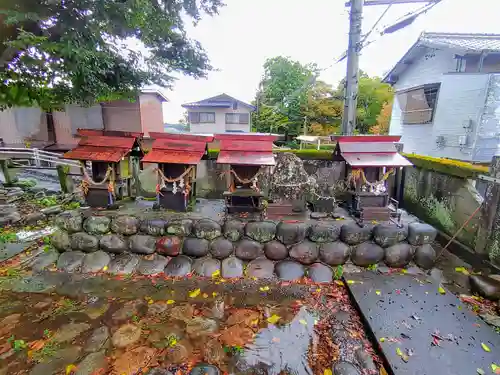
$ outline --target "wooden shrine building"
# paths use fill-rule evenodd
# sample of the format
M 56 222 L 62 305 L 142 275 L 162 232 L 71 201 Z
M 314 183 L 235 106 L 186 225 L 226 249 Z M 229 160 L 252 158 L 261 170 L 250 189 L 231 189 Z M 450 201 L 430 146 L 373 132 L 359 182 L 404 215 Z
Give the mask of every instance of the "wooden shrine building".
M 262 203 L 265 196 L 258 185 L 258 176 L 263 173 L 267 173 L 267 168 L 275 165 L 275 159 L 273 153 L 273 143 L 278 137 L 274 135 L 253 133 L 225 133 L 215 135 L 215 140 L 220 141 L 220 150 L 217 161 L 218 164 L 227 164 L 229 169 L 226 171 L 228 174 L 229 186 L 228 190 L 223 193 L 226 203 L 226 209 L 228 213 L 251 212 L 262 212 L 265 208 Z
M 152 149 L 143 159 L 143 163 L 158 163 L 157 171 L 158 179 L 156 190 L 157 196 L 157 202 L 160 207 L 177 211 L 183 212 L 187 210 L 190 200 L 194 197 L 195 189 L 196 168 L 201 159 L 206 158 L 208 154 L 207 143 L 213 140 L 213 135 L 177 134 L 150 132 L 150 136 L 155 140 L 152 145 Z
M 92 207 L 108 207 L 127 196 L 131 196 L 132 169 L 131 158 L 141 159 L 144 154 L 140 142 L 141 133 L 116 132 L 112 135 L 105 131 L 90 129 L 79 129 L 78 133 L 81 137 L 77 146 L 62 156 L 67 159 L 79 160 L 82 164 L 82 171 L 83 177 L 82 188 L 86 197 L 87 204 Z
M 363 220 L 389 221 L 392 214 L 396 214 L 398 202 L 392 199 L 393 207 L 389 207 L 391 199 L 387 190 L 387 180 L 390 175 L 396 172 L 398 168 L 412 165 L 413 164 L 397 152 L 396 144 L 402 137 L 386 135 L 378 136 L 361 135 L 357 136 L 332 136 L 332 140 L 337 142 L 333 155 L 333 161 L 342 161 L 346 162 L 345 175 L 347 204 L 353 214 Z

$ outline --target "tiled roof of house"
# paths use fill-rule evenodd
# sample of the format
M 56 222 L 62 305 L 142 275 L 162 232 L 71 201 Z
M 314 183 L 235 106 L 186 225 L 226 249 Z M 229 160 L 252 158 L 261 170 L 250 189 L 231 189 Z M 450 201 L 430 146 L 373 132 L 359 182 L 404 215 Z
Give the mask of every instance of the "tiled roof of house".
M 399 75 L 407 68 L 406 62 L 418 56 L 424 48 L 452 49 L 462 54 L 479 54 L 483 52 L 500 52 L 500 34 L 482 34 L 460 33 L 451 33 L 423 32 L 402 58 L 396 64 L 384 77 L 382 81 L 390 83 L 394 80 L 390 78 Z
M 231 108 L 236 101 L 238 104 L 248 108 L 253 111 L 256 108 L 252 105 L 244 102 L 224 93 L 219 95 L 205 99 L 195 102 L 186 103 L 181 106 L 187 108 L 197 108 L 201 107 L 218 108 Z

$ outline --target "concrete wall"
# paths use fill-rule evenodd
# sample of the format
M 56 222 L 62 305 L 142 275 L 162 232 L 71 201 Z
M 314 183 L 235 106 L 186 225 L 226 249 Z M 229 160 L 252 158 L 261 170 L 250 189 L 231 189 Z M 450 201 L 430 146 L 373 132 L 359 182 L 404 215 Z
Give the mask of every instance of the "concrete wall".
M 139 101 L 132 102 L 124 100 L 103 103 L 101 103 L 103 121 L 106 130 L 119 130 L 126 131 L 141 132 L 141 122 L 140 105 Z
M 234 110 L 231 108 L 205 108 L 189 109 L 188 113 L 189 112 L 215 112 L 215 123 L 206 123 L 194 124 L 190 123 L 190 133 L 223 133 L 229 130 L 235 131 L 234 130 L 246 132 L 250 132 L 251 126 L 251 119 L 250 110 L 242 106 L 238 106 L 238 109 Z M 249 124 L 226 124 L 225 113 L 249 113 Z
M 476 181 L 456 177 L 418 168 L 406 168 L 406 172 L 403 205 L 405 209 L 444 232 L 452 237 L 482 202 L 483 198 L 476 188 Z M 458 236 L 457 240 L 474 250 L 479 222 L 479 214 L 476 214 Z
M 390 126 L 390 134 L 402 135 L 402 141 L 405 146 L 405 152 L 412 152 L 422 155 L 451 158 L 467 161 L 486 162 L 491 161 L 491 153 L 486 152 L 484 156 L 475 151 L 476 132 L 480 128 L 479 124 L 485 105 L 486 95 L 489 85 L 490 75 L 481 73 L 455 73 L 456 63 L 453 52 L 448 50 L 437 50 L 425 49 L 421 57 L 412 63 L 402 75 L 394 86 L 396 93 L 425 84 L 436 83 L 441 83 L 434 115 L 433 122 L 429 124 L 402 124 L 402 117 L 400 104 L 397 98 L 394 102 Z M 466 145 L 461 145 L 459 139 L 466 135 Z
M 149 136 L 149 132 L 164 132 L 164 126 L 163 115 L 162 102 L 156 94 L 141 94 L 139 98 L 140 108 L 140 115 L 142 130 L 145 136 Z

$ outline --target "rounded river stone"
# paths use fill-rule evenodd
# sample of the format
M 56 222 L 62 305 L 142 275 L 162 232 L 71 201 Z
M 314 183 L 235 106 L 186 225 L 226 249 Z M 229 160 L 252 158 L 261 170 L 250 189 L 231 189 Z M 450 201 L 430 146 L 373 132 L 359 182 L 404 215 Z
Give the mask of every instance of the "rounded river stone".
M 275 240 L 267 242 L 264 246 L 264 252 L 267 258 L 271 259 L 272 260 L 282 260 L 288 257 L 288 250 L 285 245 L 284 245 L 280 242 Z
M 175 220 L 170 222 L 167 226 L 167 233 L 171 235 L 182 236 L 187 236 L 191 233 L 193 225 L 193 224 L 192 220 L 188 219 L 182 219 L 180 220 Z
M 396 224 L 391 223 L 387 224 L 382 224 L 376 225 L 373 231 L 373 237 L 375 242 L 382 247 L 386 248 L 395 245 L 400 242 L 404 241 L 408 235 L 408 227 L 404 226 L 400 229 Z
M 220 272 L 221 264 L 219 260 L 207 257 L 204 258 L 196 259 L 193 264 L 193 269 L 196 274 L 203 277 L 212 277 L 212 274 Z
M 140 224 L 140 220 L 134 216 L 122 215 L 113 218 L 110 225 L 111 231 L 118 234 L 127 235 L 131 235 L 136 234 L 139 230 Z
M 297 280 L 303 277 L 305 270 L 303 265 L 297 262 L 290 260 L 284 260 L 277 263 L 275 267 L 275 271 L 277 275 L 281 280 L 290 281 Z
M 250 238 L 256 241 L 261 242 L 267 242 L 274 239 L 276 231 L 276 223 L 269 221 L 259 221 L 257 222 L 250 222 L 246 224 L 245 230 L 245 234 Z
M 108 233 L 110 229 L 110 225 L 111 219 L 105 216 L 90 216 L 85 220 L 84 225 L 84 229 L 87 233 L 96 235 Z
M 211 242 L 210 247 L 210 252 L 214 258 L 220 259 L 224 259 L 231 255 L 233 253 L 234 249 L 233 243 L 227 239 L 223 237 L 219 237 L 217 238 Z
M 245 223 L 239 220 L 230 220 L 226 221 L 223 228 L 224 236 L 231 241 L 237 241 L 243 236 L 245 227 Z
M 114 253 L 123 253 L 124 251 L 128 251 L 128 240 L 121 235 L 115 234 L 108 234 L 102 236 L 99 241 L 99 245 L 101 249 L 107 252 Z
M 387 266 L 396 268 L 400 268 L 404 267 L 409 264 L 413 256 L 412 247 L 407 243 L 398 243 L 385 249 L 384 261 Z
M 86 254 L 80 251 L 70 251 L 68 252 L 62 253 L 57 262 L 57 268 L 63 271 L 68 272 L 74 272 L 78 271 L 81 267 L 84 258 Z
M 31 263 L 31 267 L 33 271 L 38 272 L 45 270 L 45 269 L 53 266 L 57 261 L 59 257 L 59 253 L 55 250 L 51 248 L 47 251 L 44 251 L 35 257 Z
M 156 238 L 150 235 L 143 235 L 137 234 L 129 237 L 129 249 L 133 252 L 139 254 L 154 254 L 156 247 Z
M 500 299 L 500 281 L 490 277 L 479 275 L 470 275 L 469 278 L 472 292 L 476 293 L 490 300 L 495 301 Z
M 379 263 L 384 257 L 384 249 L 374 243 L 370 242 L 365 242 L 355 247 L 351 255 L 351 259 L 354 264 L 358 266 L 365 267 L 375 264 Z
M 333 278 L 333 273 L 332 268 L 328 266 L 321 263 L 315 263 L 311 265 L 310 265 L 308 269 L 308 275 L 310 279 L 314 282 L 319 283 L 328 283 L 332 282 Z
M 311 264 L 316 261 L 319 255 L 318 245 L 315 243 L 307 240 L 303 242 L 295 245 L 291 249 L 289 253 L 290 257 L 298 261 L 303 264 Z
M 252 260 L 257 258 L 263 254 L 263 246 L 261 243 L 247 239 L 243 239 L 236 244 L 235 254 L 239 259 L 246 260 Z
M 360 375 L 360 373 L 358 369 L 352 364 L 348 362 L 342 361 L 337 363 L 336 363 L 333 368 L 333 375 Z
M 309 234 L 309 240 L 320 243 L 337 241 L 340 235 L 342 226 L 338 224 L 332 223 L 318 223 L 310 227 Z
M 205 239 L 197 238 L 185 238 L 183 245 L 183 254 L 194 257 L 202 257 L 208 254 L 209 250 L 209 241 Z
M 180 255 L 171 259 L 166 266 L 164 271 L 167 276 L 178 277 L 187 276 L 191 271 L 192 261 L 188 256 Z
M 303 241 L 306 237 L 308 233 L 309 227 L 307 224 L 299 222 L 299 223 L 280 222 L 276 228 L 276 238 L 284 244 L 289 245 L 295 244 Z
M 83 230 L 83 220 L 82 216 L 80 212 L 75 210 L 76 211 L 66 211 L 58 215 L 55 220 L 55 224 L 60 228 L 70 233 L 74 233 L 79 232 Z
M 219 369 L 216 366 L 208 364 L 198 364 L 192 368 L 189 374 L 190 375 L 220 375 L 221 373 Z
M 108 273 L 112 274 L 121 275 L 125 275 L 132 274 L 135 270 L 140 260 L 140 259 L 137 255 L 128 253 L 124 253 L 118 255 L 112 260 L 108 266 Z
M 244 270 L 244 265 L 242 261 L 234 256 L 230 256 L 222 261 L 221 274 L 223 278 L 238 278 L 243 276 Z
M 416 223 L 410 223 L 408 227 L 408 241 L 411 245 L 418 246 L 432 243 L 435 239 L 437 234 L 437 230 L 432 226 L 428 224 L 415 222 Z
M 369 241 L 372 236 L 372 229 L 373 227 L 369 225 L 365 225 L 361 228 L 356 222 L 352 222 L 342 226 L 340 236 L 341 240 L 349 245 L 357 245 L 363 242 Z
M 221 226 L 216 222 L 212 220 L 208 219 L 202 219 L 197 221 L 194 225 L 194 232 L 195 236 L 201 239 L 212 240 L 220 236 L 221 236 Z
M 436 259 L 436 252 L 430 244 L 424 244 L 424 245 L 417 247 L 415 251 L 414 258 L 414 262 L 420 267 L 424 269 L 429 269 L 433 267 Z
M 159 219 L 148 219 L 142 221 L 140 227 L 141 232 L 154 236 L 161 236 L 165 235 L 167 222 L 165 220 Z
M 166 237 L 162 237 L 156 240 L 156 251 L 160 254 L 170 256 L 176 256 L 180 254 L 182 247 L 183 242 L 181 237 L 176 236 L 170 236 Z
M 102 269 L 110 263 L 111 259 L 109 255 L 103 251 L 97 251 L 93 253 L 86 254 L 83 260 L 82 267 L 82 273 L 94 273 L 104 270 Z
M 139 263 L 137 267 L 137 272 L 143 275 L 155 275 L 159 274 L 163 272 L 169 260 L 169 259 L 163 256 L 157 254 L 153 254 L 151 259 L 142 258 Z
M 248 277 L 252 277 L 256 278 L 263 279 L 273 278 L 274 274 L 274 263 L 266 258 L 262 257 L 254 260 L 248 263 L 246 270 L 246 274 Z
M 71 235 L 70 240 L 71 248 L 74 250 L 80 250 L 86 252 L 93 252 L 98 250 L 99 242 L 98 238 L 94 236 L 84 232 L 79 232 Z
M 349 258 L 350 254 L 350 247 L 346 244 L 340 241 L 331 242 L 321 243 L 319 249 L 319 257 L 321 261 L 325 263 L 333 266 L 342 265 L 346 263 Z
M 51 242 L 54 247 L 59 251 L 62 252 L 71 250 L 71 246 L 70 239 L 68 232 L 67 232 L 63 230 L 58 230 L 53 233 L 53 234 L 51 238 Z

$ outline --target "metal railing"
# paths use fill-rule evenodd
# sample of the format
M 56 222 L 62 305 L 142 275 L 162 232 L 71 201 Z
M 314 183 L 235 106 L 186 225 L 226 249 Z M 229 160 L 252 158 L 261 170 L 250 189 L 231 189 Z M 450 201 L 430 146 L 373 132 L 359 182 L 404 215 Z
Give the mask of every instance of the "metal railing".
M 63 165 L 80 168 L 80 164 L 78 161 L 70 160 L 62 158 L 60 154 L 52 152 L 41 150 L 37 148 L 18 148 L 0 147 L 0 158 L 5 159 L 9 159 L 15 162 L 28 162 L 28 166 L 33 166 L 39 168 L 56 168 L 57 165 Z

